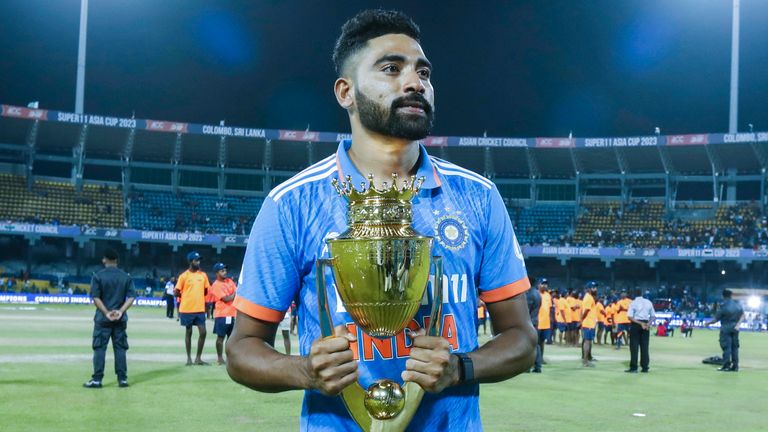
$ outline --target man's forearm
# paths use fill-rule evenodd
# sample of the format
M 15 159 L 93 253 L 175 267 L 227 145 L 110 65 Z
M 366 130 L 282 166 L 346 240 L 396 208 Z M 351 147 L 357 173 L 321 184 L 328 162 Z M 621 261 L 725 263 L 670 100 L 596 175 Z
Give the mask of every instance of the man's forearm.
M 96 306 L 105 316 L 108 315 L 109 311 L 104 304 L 102 300 L 98 297 L 94 297 L 94 303 Z
M 261 392 L 278 392 L 290 390 L 307 389 L 311 386 L 308 369 L 308 358 L 303 356 L 287 356 L 278 352 L 264 340 L 257 337 L 246 337 L 244 338 L 230 341 L 226 346 L 227 358 L 227 369 L 231 378 L 241 384 Z
M 537 334 L 532 325 L 520 328 L 511 328 L 499 334 L 470 355 L 474 369 L 475 379 L 482 383 L 491 383 L 506 380 L 528 370 L 533 365 L 536 354 L 535 348 L 537 340 Z
M 132 305 L 134 301 L 135 298 L 134 297 L 131 297 L 127 298 L 121 307 L 120 310 L 121 313 L 125 313 Z

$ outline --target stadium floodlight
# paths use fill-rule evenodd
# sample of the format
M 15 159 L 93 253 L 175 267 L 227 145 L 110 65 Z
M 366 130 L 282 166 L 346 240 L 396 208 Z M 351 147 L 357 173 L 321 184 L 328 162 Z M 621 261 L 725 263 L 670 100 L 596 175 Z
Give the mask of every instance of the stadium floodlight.
M 759 296 L 753 295 L 748 298 L 747 302 L 747 306 L 752 309 L 759 309 L 761 305 L 762 302 Z
M 88 0 L 81 0 L 80 20 L 78 46 L 77 72 L 76 85 L 75 113 L 79 114 L 83 114 L 84 96 L 84 83 L 85 77 L 86 55 L 87 24 L 88 10 Z
M 721 275 L 726 275 L 726 270 L 724 269 L 721 270 Z
M 732 0 L 732 22 L 731 45 L 731 71 L 730 94 L 729 125 L 729 133 L 733 134 L 738 132 L 738 92 L 739 70 L 739 48 L 740 26 L 740 0 Z

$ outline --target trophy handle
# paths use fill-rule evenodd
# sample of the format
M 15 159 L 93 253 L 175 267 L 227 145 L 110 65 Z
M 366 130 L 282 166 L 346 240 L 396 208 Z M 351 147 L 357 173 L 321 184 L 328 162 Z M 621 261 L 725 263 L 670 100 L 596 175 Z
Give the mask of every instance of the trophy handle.
M 334 333 L 333 319 L 329 307 L 327 296 L 325 272 L 327 267 L 332 269 L 333 259 L 316 259 L 316 282 L 319 313 L 319 324 L 322 338 L 332 337 Z
M 334 336 L 334 328 L 332 316 L 328 301 L 328 295 L 326 289 L 326 283 L 325 272 L 327 268 L 332 268 L 333 262 L 333 258 L 329 259 L 317 259 L 316 264 L 316 283 L 319 313 L 319 324 L 322 338 L 326 338 Z M 372 419 L 365 407 L 364 401 L 366 392 L 357 381 L 342 390 L 341 395 L 343 401 L 348 411 L 353 418 L 363 431 L 367 431 L 372 430 L 371 425 Z
M 424 391 L 417 383 L 407 382 L 403 387 L 405 395 L 405 406 L 402 412 L 394 418 L 387 420 L 377 420 L 372 418 L 365 407 L 365 399 L 366 391 L 357 382 L 345 388 L 341 393 L 342 400 L 350 414 L 363 431 L 380 432 L 387 432 L 404 431 L 413 418 L 424 395 Z M 333 265 L 333 259 L 316 259 L 316 282 L 318 302 L 320 331 L 323 338 L 332 337 L 334 333 L 333 321 L 327 297 L 325 271 Z M 441 336 L 441 325 L 443 294 L 442 277 L 443 269 L 442 256 L 433 256 L 431 262 L 434 266 L 434 280 L 432 292 L 432 305 L 429 324 L 426 330 L 428 336 Z

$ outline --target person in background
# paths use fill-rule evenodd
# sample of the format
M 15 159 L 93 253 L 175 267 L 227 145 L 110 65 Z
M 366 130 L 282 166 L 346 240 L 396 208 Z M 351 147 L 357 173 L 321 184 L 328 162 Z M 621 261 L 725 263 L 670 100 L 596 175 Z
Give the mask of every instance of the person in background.
M 631 373 L 637 373 L 638 363 L 638 347 L 640 351 L 640 362 L 641 372 L 648 373 L 650 360 L 649 353 L 649 347 L 650 325 L 656 320 L 655 311 L 651 302 L 642 296 L 640 290 L 634 290 L 635 298 L 630 304 L 627 312 L 627 316 L 631 323 L 629 332 L 630 358 L 630 365 L 626 372 Z
M 597 325 L 596 344 L 601 345 L 603 338 L 603 334 L 607 331 L 606 320 L 606 309 L 605 300 L 601 297 L 596 304 L 597 312 L 598 316 L 597 317 L 598 321 Z
M 689 321 L 687 319 L 683 319 L 680 328 L 680 330 L 683 336 L 683 338 L 691 338 L 692 336 L 693 331 L 693 327 Z
M 597 324 L 597 309 L 595 301 L 598 284 L 592 280 L 586 283 L 586 290 L 584 297 L 580 306 L 581 314 L 580 320 L 581 324 L 582 341 L 581 345 L 582 357 L 582 367 L 594 367 L 593 359 L 591 354 L 592 346 L 595 336 L 595 328 Z
M 211 296 L 215 299 L 214 324 L 214 332 L 217 336 L 216 344 L 217 360 L 218 364 L 222 365 L 226 364 L 223 355 L 225 339 L 229 338 L 234 328 L 235 317 L 237 312 L 232 304 L 235 297 L 236 290 L 236 286 L 233 280 L 227 276 L 228 268 L 224 263 L 218 262 L 213 267 L 216 278 L 209 291 Z
M 487 335 L 487 309 L 484 302 L 482 300 L 478 300 L 477 317 L 478 320 L 477 333 L 479 336 L 479 329 L 481 325 L 484 331 L 484 335 Z
M 564 293 L 562 292 L 555 291 L 556 295 L 555 304 L 555 318 L 557 329 L 559 335 L 558 340 L 558 344 L 562 345 L 564 337 L 565 335 L 565 344 L 568 344 L 567 332 L 568 328 L 567 311 L 567 302 Z
M 526 299 L 531 321 L 533 328 L 538 328 L 539 313 L 541 308 L 542 298 L 539 290 L 533 289 L 529 289 L 526 293 Z M 536 359 L 533 367 L 530 371 L 538 373 L 540 372 L 541 351 L 537 343 L 536 350 Z
M 175 295 L 174 294 L 176 279 L 175 277 L 171 277 L 165 284 L 165 289 L 164 298 L 166 302 L 166 317 L 170 319 L 174 318 Z
M 627 314 L 629 306 L 632 302 L 629 298 L 626 291 L 622 291 L 620 300 L 616 302 L 615 317 L 614 319 L 617 327 L 616 336 L 616 349 L 620 349 L 622 344 L 627 344 L 627 339 L 630 328 L 630 321 Z
M 737 372 L 739 368 L 739 327 L 744 318 L 744 312 L 743 308 L 739 302 L 732 299 L 732 290 L 725 289 L 722 294 L 723 299 L 714 317 L 704 325 L 708 327 L 718 322 L 721 323 L 719 340 L 721 348 L 723 352 L 723 364 L 719 371 L 728 372 Z
M 128 318 L 126 312 L 132 305 L 136 295 L 132 279 L 129 275 L 117 267 L 118 261 L 118 253 L 112 249 L 106 249 L 103 255 L 102 262 L 105 268 L 93 275 L 90 292 L 96 307 L 92 342 L 93 354 L 93 376 L 83 386 L 87 388 L 101 388 L 105 365 L 106 349 L 111 338 L 113 347 L 115 364 L 115 370 L 118 380 L 118 386 L 122 388 L 129 386 L 127 375 L 127 358 L 126 353 L 129 348 L 126 330 Z
M 282 334 L 284 346 L 285 354 L 287 355 L 291 355 L 291 347 L 290 332 L 293 319 L 292 320 L 293 315 L 292 310 L 296 306 L 292 303 L 288 310 L 284 314 L 283 318 L 278 325 L 278 328 Z
M 200 268 L 201 255 L 193 251 L 186 256 L 190 267 L 179 276 L 175 289 L 175 295 L 180 298 L 179 312 L 180 324 L 185 327 L 185 345 L 187 357 L 187 366 L 194 365 L 209 365 L 201 357 L 207 335 L 205 324 L 206 319 L 205 300 L 210 285 L 207 275 Z M 193 364 L 191 356 L 192 326 L 198 327 L 198 340 L 196 357 Z
M 548 279 L 542 278 L 538 284 L 538 288 L 541 300 L 538 312 L 537 326 L 538 334 L 538 346 L 533 371 L 535 373 L 540 373 L 543 364 L 544 346 L 546 342 L 551 336 L 551 326 L 550 313 L 552 305 L 552 301 L 551 296 L 548 291 Z

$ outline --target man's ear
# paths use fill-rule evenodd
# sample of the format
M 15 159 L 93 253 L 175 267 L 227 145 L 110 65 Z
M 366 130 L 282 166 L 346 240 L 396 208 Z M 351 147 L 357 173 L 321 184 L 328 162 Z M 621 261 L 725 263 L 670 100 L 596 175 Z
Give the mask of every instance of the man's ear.
M 337 101 L 341 107 L 347 110 L 351 109 L 354 103 L 352 96 L 352 84 L 349 78 L 341 77 L 336 80 L 334 84 L 334 91 Z

